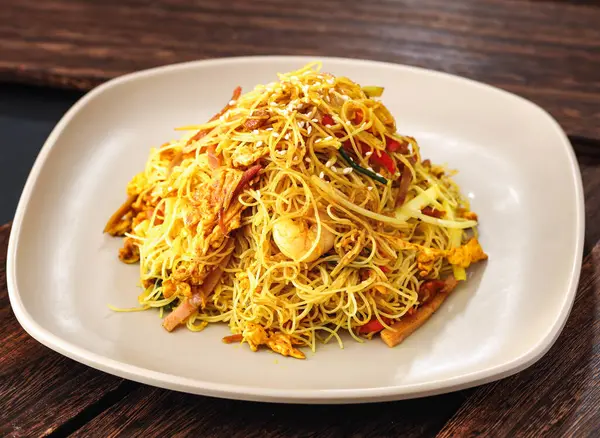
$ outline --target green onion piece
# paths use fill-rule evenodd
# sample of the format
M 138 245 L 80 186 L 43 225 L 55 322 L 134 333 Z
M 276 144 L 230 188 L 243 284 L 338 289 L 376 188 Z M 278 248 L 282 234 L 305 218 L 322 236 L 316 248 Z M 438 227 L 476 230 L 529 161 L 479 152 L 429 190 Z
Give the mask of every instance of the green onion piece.
M 380 97 L 383 93 L 384 89 L 383 87 L 373 86 L 365 86 L 361 88 L 363 89 L 362 90 L 367 96 L 368 97 Z
M 340 154 L 348 164 L 358 172 L 363 174 L 379 182 L 384 185 L 387 185 L 388 182 L 386 178 L 382 177 L 371 171 L 360 166 L 353 161 L 343 148 L 339 148 L 338 150 Z
M 178 305 L 179 301 L 179 299 L 174 299 L 174 300 L 163 306 L 162 305 L 162 309 L 166 312 L 170 312 Z

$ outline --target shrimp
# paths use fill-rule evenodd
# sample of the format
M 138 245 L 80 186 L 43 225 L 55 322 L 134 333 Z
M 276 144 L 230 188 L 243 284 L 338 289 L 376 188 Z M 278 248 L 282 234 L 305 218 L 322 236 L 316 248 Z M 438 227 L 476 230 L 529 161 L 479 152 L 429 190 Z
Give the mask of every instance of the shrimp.
M 310 262 L 315 261 L 334 246 L 335 235 L 321 225 L 320 230 L 320 237 L 318 241 L 316 240 L 319 232 L 319 224 L 314 224 L 309 226 L 303 219 L 284 219 L 276 223 L 273 227 L 273 240 L 282 253 L 289 258 L 295 261 Z M 324 214 L 319 211 L 319 218 L 323 221 Z

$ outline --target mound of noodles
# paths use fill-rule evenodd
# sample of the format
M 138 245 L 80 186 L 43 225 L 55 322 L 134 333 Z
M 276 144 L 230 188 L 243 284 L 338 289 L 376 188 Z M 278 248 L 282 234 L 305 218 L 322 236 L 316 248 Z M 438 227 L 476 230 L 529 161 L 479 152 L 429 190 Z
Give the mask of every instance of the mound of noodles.
M 227 323 L 232 333 L 225 342 L 246 342 L 255 352 L 261 344 L 281 354 L 304 359 L 300 346 L 315 350 L 317 341 L 336 340 L 342 346 L 341 332 L 361 341 L 379 332 L 389 346 L 395 345 L 422 324 L 460 280 L 466 280 L 465 267 L 486 257 L 476 237 L 477 219 L 446 169 L 422 159 L 416 139 L 398 134 L 394 118 L 379 99 L 382 87 L 362 87 L 346 78 L 320 72 L 320 64 L 311 64 L 296 72 L 279 75 L 278 81 L 242 94 L 238 87 L 228 105 L 205 124 L 180 128 L 189 134 L 151 150 L 145 170 L 134 177 L 127 187 L 127 200 L 110 219 L 104 231 L 125 238 L 118 257 L 126 263 L 139 263 L 142 291 L 137 309 L 159 308 L 164 327 L 170 331 L 182 324 L 197 332 L 212 323 Z

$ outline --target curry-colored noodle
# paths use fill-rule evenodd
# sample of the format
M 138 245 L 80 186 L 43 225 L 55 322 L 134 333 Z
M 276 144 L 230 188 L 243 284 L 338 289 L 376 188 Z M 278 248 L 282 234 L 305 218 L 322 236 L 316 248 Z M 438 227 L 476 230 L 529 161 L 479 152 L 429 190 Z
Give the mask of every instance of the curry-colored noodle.
M 342 346 L 341 333 L 346 332 L 359 342 L 379 331 L 388 345 L 396 345 L 426 319 L 425 304 L 441 302 L 459 280 L 466 280 L 465 267 L 486 257 L 475 236 L 476 218 L 446 169 L 421 158 L 418 144 L 413 138 L 397 134 L 395 120 L 378 98 L 384 89 L 360 86 L 348 79 L 320 72 L 320 65 L 315 63 L 295 72 L 280 75 L 278 81 L 242 94 L 239 87 L 226 107 L 206 124 L 179 128 L 190 133 L 151 151 L 145 170 L 134 177 L 127 187 L 127 200 L 109 220 L 105 232 L 126 237 L 119 256 L 126 264 L 140 262 L 141 309 L 159 308 L 165 328 L 170 331 L 182 324 L 197 332 L 212 323 L 228 323 L 232 333 L 225 342 L 246 342 L 254 351 L 262 344 L 281 354 L 304 359 L 300 346 L 315 349 L 317 341 L 335 340 Z

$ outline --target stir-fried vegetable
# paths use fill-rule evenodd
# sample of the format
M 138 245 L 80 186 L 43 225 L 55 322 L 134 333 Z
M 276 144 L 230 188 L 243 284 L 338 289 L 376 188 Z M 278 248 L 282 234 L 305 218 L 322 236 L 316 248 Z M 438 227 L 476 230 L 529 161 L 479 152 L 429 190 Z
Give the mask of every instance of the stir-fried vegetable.
M 378 150 L 374 152 L 370 157 L 370 161 L 377 165 L 383 167 L 389 171 L 390 173 L 394 173 L 395 169 L 395 163 L 393 159 L 387 152 Z
M 369 98 L 375 97 L 379 97 L 383 94 L 384 88 L 385 87 L 373 86 L 364 86 L 363 85 L 362 90 Z
M 386 150 L 393 153 L 395 152 L 399 152 L 403 154 L 407 154 L 409 152 L 408 145 L 388 136 L 386 136 Z
M 323 125 L 327 126 L 330 125 L 334 125 L 335 123 L 335 122 L 332 116 L 328 114 L 324 114 L 321 121 Z
M 338 203 L 351 210 L 366 217 L 394 226 L 401 228 L 406 226 L 406 220 L 398 220 L 397 218 L 383 214 L 377 213 L 359 206 L 350 201 L 345 195 L 320 178 L 316 175 L 312 175 L 310 179 L 312 184 Z
M 404 205 L 398 208 L 395 213 L 395 217 L 400 220 L 406 220 L 412 216 L 415 216 L 415 213 L 418 212 L 438 198 L 439 190 L 436 184 L 421 193 Z
M 387 179 L 381 176 L 376 174 L 376 173 L 364 168 L 357 164 L 352 159 L 343 148 L 340 148 L 339 151 L 340 154 L 348 164 L 358 172 L 363 174 L 385 185 L 388 183 Z
M 364 325 L 359 328 L 359 333 L 367 334 L 368 333 L 378 332 L 384 329 L 384 327 L 379 320 L 375 319 L 372 319 Z

